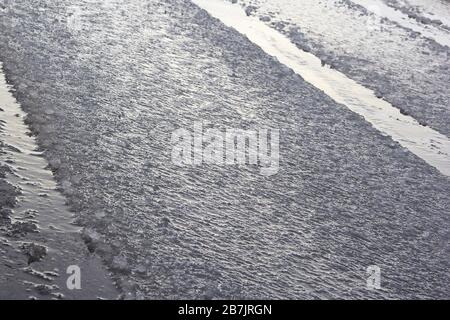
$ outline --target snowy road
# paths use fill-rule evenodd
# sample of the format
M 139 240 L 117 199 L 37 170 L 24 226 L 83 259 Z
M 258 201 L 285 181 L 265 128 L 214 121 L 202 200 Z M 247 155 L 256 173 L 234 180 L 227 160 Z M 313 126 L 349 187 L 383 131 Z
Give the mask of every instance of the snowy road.
M 448 283 L 450 183 L 445 145 L 450 133 L 449 86 L 448 3 L 436 0 L 439 16 L 431 20 L 433 8 L 424 9 L 419 0 L 381 2 L 402 16 L 396 20 L 381 9 L 379 20 L 367 11 L 377 1 L 238 1 L 232 5 L 265 24 L 326 64 L 322 67 L 360 85 L 341 101 L 327 89 L 287 63 L 268 54 L 258 43 L 219 21 L 189 0 L 71 1 L 18 0 L 0 2 L 0 61 L 15 98 L 27 115 L 26 127 L 12 112 L 17 106 L 5 89 L 0 94 L 1 145 L 0 216 L 0 297 L 57 298 L 62 291 L 67 298 L 103 296 L 109 299 L 116 294 L 113 283 L 126 298 L 285 298 L 289 299 L 370 298 L 450 298 Z M 280 162 L 277 174 L 262 176 L 258 167 L 205 164 L 179 167 L 172 160 L 172 133 L 180 128 L 193 131 L 197 122 L 203 122 L 205 128 L 279 129 Z M 351 101 L 361 104 L 361 89 L 373 91 L 378 99 L 415 125 L 410 133 L 431 132 L 439 137 L 418 152 L 410 145 L 348 108 Z M 64 288 L 65 267 L 78 263 L 86 279 L 80 292 L 72 293 Z M 28 268 L 22 242 L 39 244 L 47 248 L 48 254 Z M 39 209 L 32 222 L 40 232 L 16 232 L 24 213 L 34 202 Z M 16 178 L 40 172 L 36 182 L 47 188 L 47 195 L 37 196 Z M 17 132 L 24 140 L 28 129 L 36 135 L 28 152 L 18 153 L 14 140 L 6 140 Z M 381 289 L 368 290 L 366 268 L 376 265 L 382 270 Z M 82 232 L 70 231 L 68 236 L 48 226 L 70 226 L 71 214 Z M 58 268 L 57 274 L 47 279 L 41 275 Z M 22 188 L 22 195 L 16 195 L 11 185 Z

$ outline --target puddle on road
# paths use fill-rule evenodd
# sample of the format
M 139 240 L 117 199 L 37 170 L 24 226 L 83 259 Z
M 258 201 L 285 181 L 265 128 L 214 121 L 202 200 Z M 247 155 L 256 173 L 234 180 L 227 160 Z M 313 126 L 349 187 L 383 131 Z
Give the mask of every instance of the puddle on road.
M 55 229 L 70 232 L 77 232 L 81 230 L 73 225 L 73 216 L 65 205 L 65 200 L 62 194 L 56 190 L 57 186 L 51 171 L 45 168 L 49 165 L 38 150 L 34 137 L 28 136 L 29 130 L 27 126 L 24 122 L 25 114 L 10 92 L 12 88 L 8 86 L 1 70 L 0 72 L 0 106 L 4 111 L 0 113 L 0 119 L 5 122 L 2 132 L 0 132 L 0 138 L 6 146 L 5 150 L 6 154 L 0 156 L 1 160 L 13 169 L 13 173 L 8 176 L 8 181 L 13 185 L 20 187 L 22 193 L 19 197 L 18 205 L 15 209 L 15 214 L 14 219 L 22 219 L 28 210 L 35 210 L 46 215 L 39 215 L 39 227 L 44 230 Z
M 322 66 L 321 60 L 312 54 L 303 51 L 293 44 L 288 38 L 255 17 L 247 16 L 244 11 L 239 5 L 221 0 L 191 0 L 197 5 L 226 25 L 233 28 L 242 34 L 268 54 L 278 59 L 278 61 L 291 69 L 306 81 L 322 91 L 337 102 L 346 106 L 354 112 L 361 115 L 378 130 L 396 141 L 445 175 L 450 176 L 450 139 L 436 131 L 420 124 L 413 118 L 403 114 L 389 103 L 376 97 L 374 92 L 360 85 L 343 74 L 326 66 Z

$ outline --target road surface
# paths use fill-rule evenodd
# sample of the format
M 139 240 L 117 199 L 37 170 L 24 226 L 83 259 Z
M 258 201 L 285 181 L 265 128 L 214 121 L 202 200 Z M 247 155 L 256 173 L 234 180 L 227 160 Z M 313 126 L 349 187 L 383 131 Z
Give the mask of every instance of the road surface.
M 318 87 L 269 54 L 233 27 L 226 25 L 189 0 L 105 1 L 73 0 L 69 1 L 17 0 L 0 3 L 0 59 L 9 86 L 0 99 L 2 170 L 0 203 L 3 213 L 0 225 L 1 255 L 0 298 L 92 298 L 169 299 L 192 298 L 351 299 L 450 298 L 448 285 L 450 181 L 447 175 Z M 376 94 L 397 110 L 449 139 L 448 46 L 409 30 L 386 19 L 380 31 L 366 31 L 366 21 L 371 16 L 353 1 L 306 2 L 302 8 L 283 8 L 287 1 L 240 1 L 230 4 L 259 19 L 323 61 L 324 68 L 331 67 Z M 252 130 L 279 129 L 279 170 L 274 175 L 262 175 L 258 165 L 236 165 L 200 164 L 179 166 L 172 160 L 173 133 L 180 128 L 194 133 L 194 124 L 200 122 L 206 128 Z M 74 292 L 64 287 L 68 265 L 80 265 L 83 289 Z M 381 288 L 368 287 L 368 272 L 375 266 L 381 271 Z M 30 263 L 30 249 L 24 243 L 45 247 L 47 254 Z M 29 150 L 15 149 L 16 145 L 29 129 L 36 138 L 29 142 Z M 36 183 L 47 190 L 40 196 L 28 191 L 26 182 Z M 9 116 L 15 103 L 12 94 L 25 113 L 18 117 Z M 36 170 L 44 170 L 34 182 L 19 180 Z M 41 210 L 30 219 L 24 215 L 34 202 Z M 43 278 L 28 269 L 50 275 L 50 279 Z M 286 16 L 286 12 L 298 14 L 301 19 Z M 449 3 L 436 1 L 446 9 Z M 60 231 L 72 227 L 78 230 Z

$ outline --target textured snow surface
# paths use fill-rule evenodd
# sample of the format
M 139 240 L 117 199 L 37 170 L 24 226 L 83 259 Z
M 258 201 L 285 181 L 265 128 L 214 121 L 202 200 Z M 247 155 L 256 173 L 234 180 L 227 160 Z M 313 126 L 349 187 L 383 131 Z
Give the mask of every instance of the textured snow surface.
M 18 0 L 6 3 L 0 14 L 0 59 L 17 98 L 28 115 L 27 120 L 79 224 L 85 228 L 82 235 L 90 251 L 99 255 L 114 274 L 121 290 L 131 298 L 448 298 L 449 179 L 374 129 L 363 119 L 340 105 L 265 54 L 241 35 L 226 27 L 186 0 L 122 1 L 68 1 Z M 279 128 L 281 152 L 280 173 L 270 177 L 259 175 L 259 168 L 205 165 L 194 167 L 177 167 L 171 163 L 171 132 L 179 128 L 191 128 L 200 119 L 215 127 L 249 128 L 266 126 Z M 432 68 L 438 70 L 434 79 L 426 69 L 414 82 L 395 78 L 397 94 L 415 90 L 414 84 L 421 82 L 441 94 L 431 94 L 427 107 L 432 114 L 449 97 L 443 95 L 448 75 L 441 71 L 447 49 L 432 49 L 424 40 L 423 49 L 434 56 L 420 55 L 422 64 L 434 60 Z M 376 264 L 382 268 L 382 291 L 371 291 L 366 289 L 366 267 Z M 431 119 L 438 129 L 445 129 L 446 110 L 438 110 Z M 378 67 L 364 62 L 365 76 L 372 77 Z M 408 40 L 401 39 L 409 55 Z M 400 76 L 409 77 L 410 73 L 401 71 Z
M 442 45 L 450 42 L 450 25 L 447 21 L 437 25 L 425 19 L 425 14 L 420 11 L 414 10 L 415 6 L 404 4 L 408 1 L 364 0 L 333 0 L 329 1 L 317 0 L 292 1 L 288 0 L 237 0 L 238 4 L 251 9 L 251 14 L 261 18 L 270 25 L 286 34 L 301 48 L 308 51 L 321 58 L 323 62 L 335 68 L 366 87 L 373 90 L 403 112 L 449 137 L 450 133 L 450 67 L 449 46 Z M 426 7 L 438 14 L 436 21 L 442 15 L 448 19 L 449 3 L 436 0 L 426 2 Z M 442 43 L 437 43 L 430 33 L 441 39 Z M 417 12 L 411 18 L 407 18 L 410 11 Z

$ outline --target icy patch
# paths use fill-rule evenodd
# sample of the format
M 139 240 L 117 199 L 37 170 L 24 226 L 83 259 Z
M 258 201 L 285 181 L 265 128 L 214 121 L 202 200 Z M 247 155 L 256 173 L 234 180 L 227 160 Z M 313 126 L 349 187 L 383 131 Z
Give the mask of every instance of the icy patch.
M 87 298 L 102 295 L 113 299 L 118 294 L 97 257 L 86 255 L 87 250 L 80 236 L 80 228 L 73 225 L 73 216 L 65 204 L 65 198 L 58 190 L 56 183 L 46 161 L 37 149 L 37 145 L 33 137 L 29 134 L 27 126 L 24 122 L 25 114 L 10 92 L 14 89 L 7 85 L 0 62 L 0 125 L 0 142 L 3 150 L 0 154 L 0 159 L 6 166 L 0 166 L 0 177 L 9 183 L 0 185 L 0 225 L 4 225 L 3 232 L 11 241 L 5 240 L 0 243 L 1 260 L 7 261 L 8 273 L 0 276 L 0 299 L 22 299 L 33 290 L 38 296 L 28 296 L 33 299 L 42 298 Z M 79 265 L 83 271 L 83 277 L 90 286 L 79 292 L 71 291 L 65 287 L 66 281 L 65 269 L 70 265 Z M 30 282 L 25 279 L 52 282 L 52 284 Z M 51 271 L 57 269 L 65 271 L 61 274 Z M 28 267 L 23 268 L 23 256 Z M 4 271 L 5 262 L 0 267 L 0 271 Z M 62 184 L 62 189 L 71 185 Z
M 448 1 L 444 0 L 387 0 L 387 3 L 392 6 L 410 16 L 414 18 L 418 18 L 430 21 L 434 24 L 440 25 L 450 31 L 450 6 Z
M 0 73 L 0 98 L 1 106 L 4 110 L 1 114 L 1 118 L 6 124 L 0 134 L 0 139 L 6 145 L 12 148 L 6 148 L 6 154 L 0 155 L 0 159 L 13 164 L 10 165 L 14 173 L 8 176 L 8 181 L 13 185 L 19 187 L 21 191 L 20 202 L 20 206 L 17 208 L 15 218 L 19 220 L 28 218 L 26 213 L 32 210 L 39 215 L 39 227 L 47 230 L 49 225 L 56 226 L 59 230 L 71 232 L 76 232 L 80 230 L 72 224 L 73 218 L 72 214 L 66 209 L 64 197 L 56 190 L 57 186 L 52 174 L 47 168 L 48 164 L 40 152 L 37 152 L 37 145 L 33 137 L 28 134 L 29 130 L 24 122 L 25 114 L 15 100 L 8 90 L 12 90 L 6 83 L 4 76 Z
M 422 23 L 398 10 L 387 5 L 382 0 L 350 0 L 354 3 L 362 6 L 371 13 L 397 23 L 401 26 L 419 33 L 426 38 L 432 39 L 438 43 L 445 46 L 450 47 L 450 34 L 448 30 L 434 26 L 431 24 Z
M 280 62 L 290 68 L 308 82 L 324 92 L 338 103 L 345 105 L 352 111 L 361 115 L 377 129 L 390 137 L 437 169 L 445 175 L 450 176 L 450 139 L 428 127 L 421 125 L 412 117 L 402 114 L 399 109 L 395 108 L 389 103 L 375 96 L 374 92 L 360 85 L 339 72 L 323 65 L 319 58 L 298 48 L 286 37 L 277 31 L 269 27 L 265 23 L 254 17 L 248 16 L 243 9 L 236 5 L 219 0 L 193 0 L 193 2 L 226 25 L 235 29 L 270 55 L 277 58 Z

